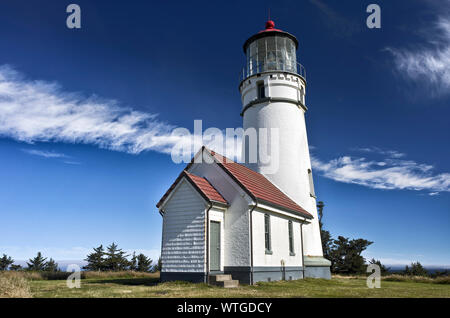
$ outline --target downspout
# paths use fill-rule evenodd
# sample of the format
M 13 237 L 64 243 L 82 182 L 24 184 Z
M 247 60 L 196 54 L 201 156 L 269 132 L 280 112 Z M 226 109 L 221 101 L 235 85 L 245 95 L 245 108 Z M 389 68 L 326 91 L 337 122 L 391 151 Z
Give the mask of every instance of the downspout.
M 205 233 L 206 243 L 205 262 L 205 274 L 204 282 L 207 284 L 209 284 L 209 212 L 212 207 L 212 203 L 210 203 L 208 209 L 206 210 L 205 223 Z
M 160 257 L 161 261 L 160 274 L 160 281 L 161 281 L 162 265 L 163 264 L 162 259 L 163 242 L 163 238 L 161 238 L 161 242 Z M 163 220 L 163 229 L 161 230 L 164 230 L 164 211 L 162 209 L 158 209 L 158 211 L 161 216 Z
M 303 222 L 300 222 L 301 239 L 301 252 L 302 260 L 302 264 L 303 280 L 305 277 L 305 272 L 304 255 L 303 238 Z
M 252 217 L 252 213 L 255 208 L 256 208 L 257 204 L 257 201 L 256 203 L 252 208 L 250 211 L 249 218 L 251 219 L 249 220 L 250 226 L 250 261 L 251 259 L 250 268 L 250 285 L 253 285 L 253 232 Z

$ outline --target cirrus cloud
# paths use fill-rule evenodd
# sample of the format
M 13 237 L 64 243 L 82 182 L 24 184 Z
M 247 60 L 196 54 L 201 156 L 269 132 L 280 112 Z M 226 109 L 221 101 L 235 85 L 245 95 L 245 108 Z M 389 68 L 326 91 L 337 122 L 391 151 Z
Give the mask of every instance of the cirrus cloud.
M 389 47 L 385 49 L 392 54 L 396 68 L 401 74 L 410 80 L 416 82 L 423 84 L 427 84 L 429 90 L 434 96 L 445 95 L 450 92 L 450 18 L 446 15 L 437 18 L 437 22 L 433 24 L 432 29 L 427 31 L 427 43 L 421 47 L 417 45 L 418 49 L 411 49 Z M 450 8 L 446 10 L 450 13 Z M 440 9 L 445 12 L 445 9 Z
M 343 156 L 327 161 L 323 161 L 312 155 L 312 167 L 324 177 L 340 182 L 356 184 L 376 189 L 399 190 L 421 190 L 430 191 L 429 195 L 435 195 L 441 192 L 450 192 L 450 173 L 433 173 L 434 166 L 422 164 L 409 160 L 404 160 L 388 158 L 381 161 L 369 160 L 363 157 L 358 157 Z
M 55 152 L 53 151 L 49 151 L 34 149 L 20 149 L 24 152 L 28 154 L 42 157 L 47 158 L 70 158 L 70 157 L 62 153 Z
M 201 145 L 202 140 L 196 142 L 192 135 L 182 135 L 172 134 L 176 126 L 158 120 L 157 115 L 122 107 L 116 101 L 91 97 L 86 97 L 63 91 L 59 85 L 49 82 L 28 80 L 9 66 L 0 66 L 0 136 L 30 143 L 39 142 L 58 142 L 91 144 L 106 149 L 136 154 L 150 150 L 170 154 L 175 146 L 184 145 L 195 152 Z M 325 177 L 341 182 L 352 183 L 379 189 L 393 189 L 426 190 L 432 195 L 449 190 L 450 174 L 446 173 L 437 174 L 433 172 L 433 166 L 400 159 L 406 155 L 401 152 L 374 147 L 365 147 L 355 149 L 369 154 L 374 153 L 387 157 L 378 161 L 346 156 L 327 161 L 323 161 L 313 156 L 312 160 L 313 168 Z M 69 164 L 79 164 L 66 155 L 60 153 L 33 149 L 24 151 L 30 154 L 47 158 L 58 158 Z M 241 139 L 237 136 L 237 141 L 225 139 L 225 150 L 227 155 L 239 157 Z M 220 152 L 221 142 L 213 140 L 205 145 Z
M 155 150 L 161 152 L 168 153 L 173 145 L 180 141 L 180 137 L 171 136 L 171 131 L 175 126 L 157 120 L 157 115 L 133 110 L 129 108 L 120 107 L 116 101 L 103 99 L 94 96 L 90 97 L 84 97 L 77 94 L 64 92 L 58 84 L 44 81 L 36 81 L 28 80 L 9 66 L 0 66 L 0 136 L 12 138 L 16 140 L 30 143 L 39 142 L 59 142 L 93 144 L 103 148 L 137 154 L 145 150 Z

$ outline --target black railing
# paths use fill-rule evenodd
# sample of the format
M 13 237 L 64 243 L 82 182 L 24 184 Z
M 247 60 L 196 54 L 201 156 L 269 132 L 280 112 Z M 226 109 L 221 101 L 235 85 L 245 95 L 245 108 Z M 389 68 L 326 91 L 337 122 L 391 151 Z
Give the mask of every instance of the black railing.
M 278 71 L 286 72 L 296 74 L 300 76 L 306 80 L 306 71 L 304 67 L 300 63 L 296 62 L 296 65 L 279 63 L 275 62 L 268 62 L 262 63 L 255 63 L 243 68 L 240 77 L 240 82 L 250 77 L 259 73 Z

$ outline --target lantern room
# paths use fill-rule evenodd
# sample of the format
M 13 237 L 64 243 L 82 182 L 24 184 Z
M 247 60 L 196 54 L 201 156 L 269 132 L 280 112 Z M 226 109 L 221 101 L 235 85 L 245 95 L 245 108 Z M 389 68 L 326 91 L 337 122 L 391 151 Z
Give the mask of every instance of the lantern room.
M 246 65 L 243 70 L 241 81 L 259 73 L 277 71 L 292 73 L 297 74 L 305 78 L 305 69 L 297 62 L 296 55 L 296 51 L 298 47 L 298 42 L 295 36 L 281 30 L 275 28 L 275 23 L 270 20 L 266 22 L 266 28 L 248 39 L 244 44 L 243 48 L 246 55 Z

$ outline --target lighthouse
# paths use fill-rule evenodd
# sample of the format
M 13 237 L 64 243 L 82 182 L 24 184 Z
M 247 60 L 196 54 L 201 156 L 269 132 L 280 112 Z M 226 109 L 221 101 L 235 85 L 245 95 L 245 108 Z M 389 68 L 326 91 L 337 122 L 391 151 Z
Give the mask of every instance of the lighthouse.
M 299 43 L 295 36 L 287 32 L 275 28 L 275 23 L 270 20 L 266 22 L 265 29 L 250 37 L 243 45 L 246 61 L 239 87 L 242 103 L 243 129 L 247 131 L 252 129 L 256 130 L 258 138 L 257 147 L 257 160 L 251 160 L 251 141 L 243 136 L 242 157 L 246 166 L 255 171 L 262 174 L 297 203 L 314 216 L 310 223 L 303 226 L 303 238 L 305 261 L 305 266 L 312 265 L 316 272 L 311 275 L 328 276 L 330 262 L 323 257 L 319 224 L 317 214 L 316 203 L 307 135 L 305 116 L 308 109 L 306 105 L 306 88 L 307 84 L 305 68 L 297 60 L 297 51 Z M 261 158 L 261 154 L 268 154 L 269 161 L 265 158 Z M 276 136 L 263 136 L 271 133 Z
M 241 284 L 253 284 L 260 281 L 291 280 L 307 277 L 330 278 L 330 262 L 324 258 L 322 248 L 305 122 L 306 104 L 305 100 L 306 84 L 305 70 L 297 61 L 298 41 L 293 35 L 275 28 L 273 21 L 267 21 L 265 29 L 249 38 L 244 45 L 246 61 L 239 87 L 242 99 L 243 135 L 242 162 L 236 162 L 204 146 L 194 156 L 156 205 L 163 220 L 161 260 L 162 260 L 161 281 L 180 280 L 218 284 L 225 287 L 235 287 Z

